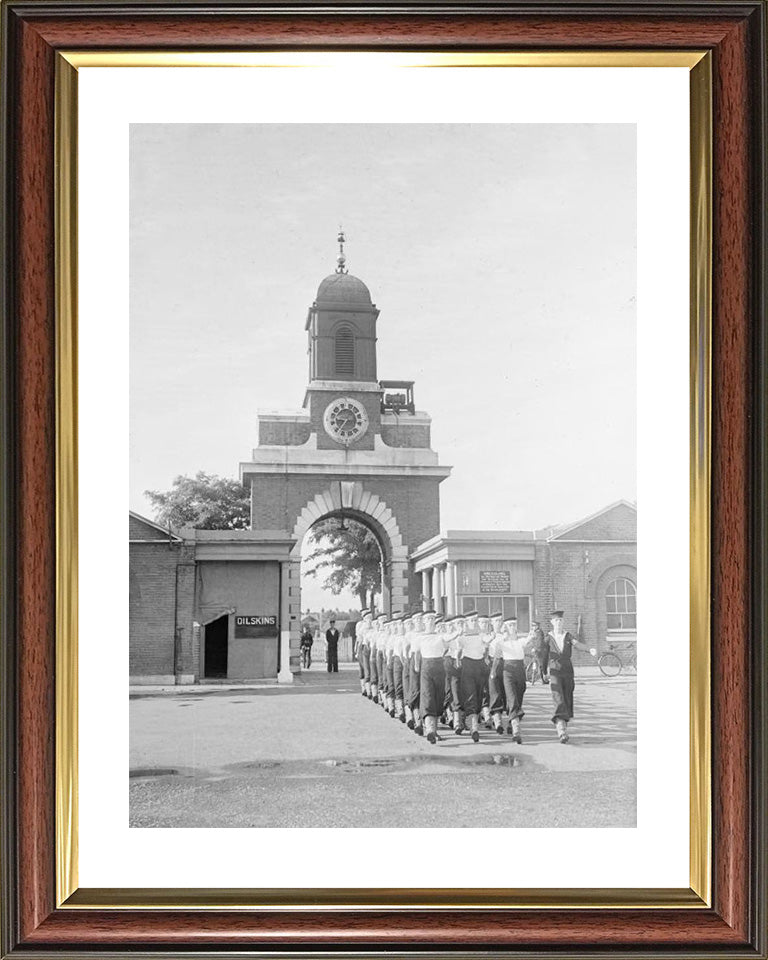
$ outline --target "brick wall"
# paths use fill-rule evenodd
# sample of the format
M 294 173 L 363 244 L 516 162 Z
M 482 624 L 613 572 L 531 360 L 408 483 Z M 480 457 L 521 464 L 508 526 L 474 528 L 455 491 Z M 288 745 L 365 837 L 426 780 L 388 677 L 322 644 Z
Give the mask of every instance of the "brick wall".
M 176 571 L 181 546 L 164 541 L 156 543 L 131 543 L 129 550 L 129 671 L 131 677 L 160 676 L 166 678 L 174 676 L 174 635 L 176 620 Z
M 582 618 L 582 638 L 602 651 L 606 647 L 605 588 L 610 580 L 624 575 L 637 584 L 636 551 L 633 545 L 622 543 L 569 543 L 555 540 L 548 543 L 537 542 L 534 569 L 535 592 L 534 597 L 535 619 L 540 620 L 546 632 L 548 615 L 554 609 L 564 609 L 566 629 L 575 633 L 580 614 Z M 575 662 L 592 662 L 590 655 L 579 653 L 574 655 Z
M 169 538 L 167 533 L 158 529 L 140 518 L 129 514 L 129 540 L 154 540 L 167 541 Z
M 263 445 L 300 445 L 305 443 L 309 440 L 311 433 L 310 423 L 288 422 L 281 420 L 271 420 L 266 416 L 259 418 L 259 427 L 258 444 Z
M 637 534 L 637 515 L 636 510 L 622 503 L 612 509 L 564 534 L 563 538 L 571 540 L 636 540 Z
M 430 445 L 430 427 L 425 425 L 409 425 L 407 415 L 403 415 L 402 420 L 396 425 L 382 425 L 381 430 L 382 439 L 385 444 L 392 447 L 399 447 L 429 449 Z

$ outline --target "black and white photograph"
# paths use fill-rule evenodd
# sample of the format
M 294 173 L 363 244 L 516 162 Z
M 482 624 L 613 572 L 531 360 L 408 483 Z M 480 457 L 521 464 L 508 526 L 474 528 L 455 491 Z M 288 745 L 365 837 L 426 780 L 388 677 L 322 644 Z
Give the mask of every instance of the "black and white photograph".
M 632 123 L 176 123 L 130 125 L 129 504 L 129 823 L 134 828 L 629 828 L 637 826 L 637 136 Z

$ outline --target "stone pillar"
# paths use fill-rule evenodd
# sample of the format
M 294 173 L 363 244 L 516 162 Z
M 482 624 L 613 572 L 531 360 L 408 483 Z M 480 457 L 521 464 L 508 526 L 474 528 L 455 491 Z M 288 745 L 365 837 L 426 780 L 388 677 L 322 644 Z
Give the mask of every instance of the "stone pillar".
M 394 614 L 403 612 L 408 609 L 408 564 L 407 559 L 393 559 L 390 564 L 390 598 L 391 610 Z
M 381 612 L 389 616 L 391 615 L 391 601 L 390 578 L 390 564 L 382 559 L 381 564 Z
M 440 577 L 438 567 L 434 566 L 431 569 L 432 604 L 434 610 L 439 613 L 440 612 Z
M 429 570 L 426 569 L 422 571 L 422 610 L 426 611 L 430 609 L 430 599 L 431 595 L 430 588 L 430 581 Z
M 293 683 L 293 674 L 290 666 L 291 648 L 290 591 L 291 582 L 290 575 L 291 562 L 280 562 L 280 639 L 280 669 L 278 673 L 278 683 Z
M 454 616 L 456 613 L 456 563 L 449 560 L 446 564 L 446 587 L 445 591 L 447 599 L 447 616 Z

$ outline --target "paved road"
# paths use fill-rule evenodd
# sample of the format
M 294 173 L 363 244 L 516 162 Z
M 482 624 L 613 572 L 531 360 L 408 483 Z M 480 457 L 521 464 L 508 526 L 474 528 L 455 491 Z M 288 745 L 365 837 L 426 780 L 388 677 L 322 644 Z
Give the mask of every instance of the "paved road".
M 522 746 L 483 729 L 480 744 L 441 728 L 441 741 L 433 746 L 360 695 L 356 675 L 349 669 L 329 676 L 321 663 L 291 687 L 279 686 L 138 693 L 131 698 L 131 826 L 238 827 L 443 826 L 462 822 L 476 826 L 634 826 L 636 821 L 635 679 L 586 676 L 576 682 L 576 719 L 570 724 L 571 743 L 565 747 L 554 739 L 549 688 L 536 684 L 526 692 Z

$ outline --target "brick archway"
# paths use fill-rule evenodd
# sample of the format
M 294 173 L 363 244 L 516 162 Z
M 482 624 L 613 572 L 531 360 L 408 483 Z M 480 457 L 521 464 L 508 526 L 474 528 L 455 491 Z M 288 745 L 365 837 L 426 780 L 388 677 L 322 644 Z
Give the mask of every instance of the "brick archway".
M 295 543 L 291 555 L 292 561 L 300 563 L 303 539 L 314 524 L 322 519 L 342 512 L 361 521 L 372 528 L 382 548 L 384 564 L 384 574 L 382 586 L 383 607 L 387 613 L 405 611 L 408 607 L 408 550 L 404 543 L 397 520 L 393 512 L 379 496 L 365 489 L 364 484 L 358 481 L 333 481 L 329 487 L 309 500 L 299 514 L 292 532 Z

